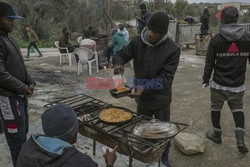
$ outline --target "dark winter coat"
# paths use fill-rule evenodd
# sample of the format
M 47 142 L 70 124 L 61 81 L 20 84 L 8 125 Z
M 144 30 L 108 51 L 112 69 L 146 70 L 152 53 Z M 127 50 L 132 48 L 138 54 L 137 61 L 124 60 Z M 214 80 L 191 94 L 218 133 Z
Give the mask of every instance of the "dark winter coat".
M 202 16 L 201 15 L 200 22 L 202 23 L 201 28 L 201 34 L 207 35 L 208 34 L 209 26 L 209 16 L 210 18 L 209 10 L 207 9 L 205 9 Z
M 88 156 L 80 152 L 70 144 L 66 142 L 56 138 L 52 138 L 46 137 L 42 135 L 32 135 L 23 145 L 19 155 L 17 163 L 17 167 L 97 167 L 98 165 Z
M 178 65 L 180 54 L 180 49 L 178 45 L 170 38 L 166 34 L 163 38 L 159 43 L 155 45 L 151 45 L 148 41 L 148 36 L 145 28 L 141 35 L 141 36 L 136 37 L 126 46 L 115 54 L 115 65 L 123 65 L 127 63 L 133 59 L 134 65 L 134 70 L 136 82 L 136 85 L 144 84 L 145 89 L 142 95 L 136 100 L 139 105 L 146 108 L 151 109 L 159 109 L 166 106 L 170 104 L 172 99 L 172 85 L 175 73 Z M 159 81 L 159 83 L 155 82 L 155 87 L 152 88 L 147 86 L 148 82 L 151 85 L 148 81 L 153 81 L 152 79 Z M 146 82 L 143 83 L 138 83 L 139 80 Z M 162 78 L 162 82 L 158 80 Z
M 149 12 L 146 11 L 140 15 L 139 26 L 138 24 L 139 32 L 140 33 L 141 33 L 146 25 L 147 25 L 147 22 L 151 15 Z
M 13 38 L 12 38 L 6 33 L 0 30 L 0 95 L 3 96 L 9 96 L 24 95 L 25 93 L 25 86 L 28 85 L 32 84 L 34 82 L 30 76 L 29 76 L 25 65 L 23 59 L 20 49 L 18 45 Z
M 231 87 L 236 87 L 241 86 L 245 83 L 246 63 L 250 55 L 250 33 L 245 31 L 241 25 L 233 24 L 227 24 L 220 26 L 219 33 L 214 36 L 210 41 L 206 57 L 206 61 L 205 66 L 203 78 L 203 83 L 208 83 L 211 76 L 213 70 L 214 70 L 213 81 L 222 86 Z

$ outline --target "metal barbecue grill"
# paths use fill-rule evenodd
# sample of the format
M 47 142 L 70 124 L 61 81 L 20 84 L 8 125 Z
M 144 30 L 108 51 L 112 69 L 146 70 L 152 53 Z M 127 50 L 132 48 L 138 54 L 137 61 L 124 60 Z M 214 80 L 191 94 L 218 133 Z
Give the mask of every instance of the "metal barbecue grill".
M 79 94 L 73 96 L 61 99 L 53 102 L 44 107 L 48 107 L 60 103 L 64 103 L 70 105 L 75 111 L 79 121 L 79 128 L 78 130 L 80 134 L 93 139 L 93 153 L 95 156 L 96 145 L 96 141 L 105 145 L 112 148 L 117 145 L 118 147 L 117 151 L 122 154 L 129 156 L 129 166 L 132 166 L 133 158 L 134 158 L 146 163 L 151 163 L 159 160 L 168 143 L 170 140 L 170 138 L 165 139 L 153 140 L 145 139 L 135 136 L 132 132 L 133 127 L 138 123 L 140 123 L 144 121 L 148 121 L 152 118 L 136 114 L 138 113 L 133 112 L 133 118 L 131 121 L 123 123 L 112 125 L 104 123 L 99 120 L 98 114 L 101 109 L 112 105 L 99 100 L 89 96 L 83 94 Z M 185 129 L 187 125 L 179 123 L 175 123 L 178 127 L 183 126 L 181 131 Z

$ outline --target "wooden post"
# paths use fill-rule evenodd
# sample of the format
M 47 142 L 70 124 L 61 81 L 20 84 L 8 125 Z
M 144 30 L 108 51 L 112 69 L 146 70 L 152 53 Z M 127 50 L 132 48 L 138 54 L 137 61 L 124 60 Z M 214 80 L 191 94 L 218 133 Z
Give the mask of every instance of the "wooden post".
M 112 0 L 108 0 L 108 15 L 111 20 L 112 20 Z M 111 31 L 112 23 L 110 22 L 109 21 L 107 29 L 108 41 L 112 40 L 111 39 Z

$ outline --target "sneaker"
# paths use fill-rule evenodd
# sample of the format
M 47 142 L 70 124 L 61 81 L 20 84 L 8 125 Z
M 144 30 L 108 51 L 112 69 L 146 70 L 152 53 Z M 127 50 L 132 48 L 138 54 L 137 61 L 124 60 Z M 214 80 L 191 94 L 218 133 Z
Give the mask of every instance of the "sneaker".
M 37 57 L 42 57 L 44 55 L 41 54 Z

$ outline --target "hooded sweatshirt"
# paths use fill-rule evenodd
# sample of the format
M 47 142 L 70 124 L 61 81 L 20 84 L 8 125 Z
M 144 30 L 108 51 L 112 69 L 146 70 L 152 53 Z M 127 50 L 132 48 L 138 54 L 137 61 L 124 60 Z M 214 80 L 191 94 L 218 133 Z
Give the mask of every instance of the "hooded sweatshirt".
M 130 78 L 127 78 L 127 83 L 130 85 L 133 81 L 136 86 L 140 85 L 144 87 L 144 92 L 140 97 L 136 99 L 137 104 L 143 108 L 152 109 L 159 109 L 164 107 L 170 104 L 172 99 L 172 84 L 176 70 L 178 65 L 180 53 L 180 49 L 178 45 L 173 41 L 169 38 L 167 34 L 160 40 L 157 44 L 153 45 L 148 41 L 148 33 L 145 27 L 140 36 L 133 38 L 129 44 L 115 54 L 115 65 L 123 65 L 127 63 L 133 59 L 134 67 L 134 75 L 135 75 L 132 82 Z
M 124 27 L 124 29 L 122 30 L 118 29 L 117 31 L 123 34 L 124 37 L 127 42 L 129 41 L 129 34 L 128 30 Z
M 118 51 L 124 46 L 128 44 L 128 42 L 126 41 L 124 36 L 123 33 L 119 32 L 117 32 L 112 36 L 112 40 L 110 44 L 110 47 L 113 48 L 113 54 L 114 54 Z
M 72 167 L 96 167 L 98 166 L 89 156 L 85 155 L 80 152 L 70 144 L 64 141 L 57 138 L 54 138 L 46 137 L 42 135 L 32 135 L 29 140 L 26 141 L 24 145 L 23 145 L 19 155 L 17 163 L 17 167 Z
M 246 62 L 250 55 L 250 33 L 245 31 L 242 25 L 232 24 L 226 24 L 219 27 L 219 33 L 214 36 L 211 40 L 207 52 L 203 78 L 203 83 L 208 83 L 211 76 L 213 70 L 214 70 L 213 79 L 211 86 L 212 88 L 224 90 L 228 90 L 232 92 L 240 92 L 246 89 L 244 84 L 245 82 Z

